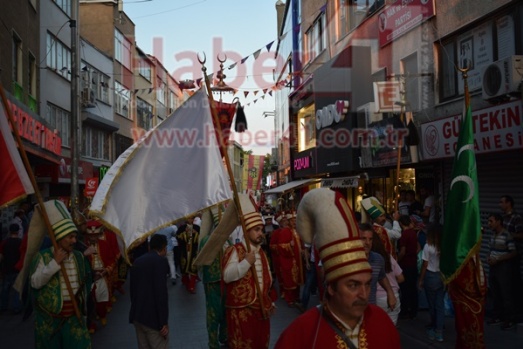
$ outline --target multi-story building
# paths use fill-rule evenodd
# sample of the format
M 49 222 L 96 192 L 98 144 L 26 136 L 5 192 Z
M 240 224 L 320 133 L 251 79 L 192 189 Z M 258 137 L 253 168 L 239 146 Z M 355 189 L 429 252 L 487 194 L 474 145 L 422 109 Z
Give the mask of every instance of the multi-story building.
M 284 58 L 284 66 L 278 68 L 279 81 L 284 81 L 287 73 L 294 77 L 290 85 L 276 95 L 276 111 L 279 124 L 293 129 L 290 146 L 291 182 L 267 191 L 281 194 L 297 188 L 319 186 L 336 188 L 355 206 L 359 186 L 366 194 L 378 197 L 390 212 L 396 208 L 397 188 L 418 190 L 422 185 L 435 193 L 440 221 L 443 221 L 446 196 L 450 186 L 451 174 L 460 121 L 464 108 L 464 78 L 461 69 L 466 67 L 473 115 L 481 217 L 486 226 L 487 214 L 500 211 L 498 204 L 500 195 L 511 194 L 517 203 L 523 203 L 523 192 L 514 189 L 519 187 L 519 175 L 523 170 L 523 162 L 519 161 L 523 147 L 522 127 L 523 123 L 523 32 L 521 27 L 523 6 L 519 1 L 502 0 L 486 2 L 466 0 L 444 1 L 329 1 L 325 4 L 311 0 L 294 1 L 289 0 L 286 4 L 278 51 Z M 409 136 L 401 143 L 387 136 L 386 130 L 402 130 L 409 129 Z M 365 145 L 355 132 L 371 132 L 379 137 L 373 146 Z M 300 33 L 300 38 L 289 38 L 293 29 Z
M 113 93 L 113 101 L 115 114 L 114 119 L 120 126 L 118 131 L 115 135 L 114 158 L 117 157 L 133 144 L 132 130 L 136 123 L 136 113 L 132 107 L 137 104 L 134 92 L 135 86 L 133 59 L 135 52 L 135 25 L 115 1 L 93 1 L 81 0 L 79 19 L 81 36 L 97 47 L 100 51 L 113 58 L 113 75 L 110 86 Z
M 390 211 L 395 207 L 395 186 L 398 178 L 401 189 L 418 189 L 421 185 L 430 187 L 440 200 L 440 211 L 448 189 L 459 120 L 464 105 L 462 76 L 457 68 L 467 66 L 472 107 L 476 121 L 477 155 L 480 186 L 482 193 L 480 203 L 483 214 L 497 210 L 498 195 L 512 192 L 518 202 L 523 202 L 523 194 L 510 190 L 523 164 L 509 160 L 521 152 L 521 78 L 522 31 L 517 24 L 521 22 L 521 5 L 516 1 L 497 1 L 479 4 L 471 1 L 366 1 L 330 1 L 326 2 L 302 1 L 287 1 L 277 54 L 284 56 L 284 66 L 278 68 L 279 80 L 285 80 L 287 75 L 292 76 L 291 85 L 276 94 L 276 116 L 284 134 L 287 128 L 291 131 L 290 158 L 292 181 L 282 189 L 290 189 L 294 185 L 315 183 L 302 180 L 321 179 L 321 185 L 336 187 L 351 201 L 355 201 L 357 186 L 363 186 L 365 192 L 379 197 Z M 368 130 L 382 135 L 379 141 L 385 141 L 383 130 L 388 128 L 403 128 L 411 122 L 409 129 L 418 133 L 418 137 L 408 138 L 402 145 L 399 175 L 396 170 L 398 154 L 397 143 L 384 145 L 378 148 L 361 147 L 352 130 Z M 384 104 L 387 94 L 393 92 L 390 105 Z M 299 28 L 300 38 L 291 37 L 294 28 Z
M 58 164 L 61 150 L 61 136 L 55 132 L 55 127 L 49 123 L 41 116 L 40 111 L 46 109 L 39 104 L 40 83 L 39 85 L 40 51 L 39 41 L 40 25 L 40 2 L 35 0 L 13 3 L 7 0 L 0 0 L 1 11 L 0 18 L 2 25 L 0 32 L 0 82 L 5 93 L 16 121 L 17 127 L 23 142 L 23 146 L 27 153 L 31 163 Z M 14 209 L 3 209 L 0 214 L 0 226 L 6 229 L 14 213 Z
M 88 178 L 101 177 L 115 159 L 132 144 L 135 137 L 142 133 L 133 134 L 133 130 L 148 130 L 172 113 L 190 95 L 180 90 L 178 83 L 157 59 L 145 53 L 135 45 L 134 24 L 123 11 L 120 1 L 66 1 L 47 0 L 4 4 L 5 11 L 0 16 L 6 30 L 1 31 L 0 44 L 2 48 L 12 48 L 0 50 L 0 67 L 3 73 L 0 77 L 12 110 L 42 194 L 44 198 L 61 198 L 67 203 L 71 194 L 71 178 L 72 148 L 71 121 L 75 114 L 79 114 L 80 134 L 78 177 L 81 209 L 89 202 L 81 193 Z M 73 72 L 74 46 L 78 47 L 78 65 Z M 77 96 L 73 97 L 73 77 L 77 77 L 78 85 Z M 78 29 L 80 40 L 76 40 L 72 32 L 75 24 L 79 24 Z M 77 98 L 78 112 L 74 112 L 71 98 Z M 10 210 L 3 210 L 2 218 L 10 216 Z M 75 22 L 75 6 L 78 6 L 79 19 Z

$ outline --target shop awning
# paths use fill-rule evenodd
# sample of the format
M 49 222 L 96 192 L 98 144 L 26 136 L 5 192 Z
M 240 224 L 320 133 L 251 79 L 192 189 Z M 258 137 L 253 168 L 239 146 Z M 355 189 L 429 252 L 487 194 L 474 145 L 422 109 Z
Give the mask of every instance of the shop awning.
M 325 178 L 321 180 L 321 187 L 328 188 L 357 188 L 359 182 L 360 176 L 352 176 L 352 177 L 330 178 Z
M 293 181 L 285 184 L 265 191 L 264 193 L 266 194 L 270 194 L 283 193 L 290 190 L 298 188 L 311 183 L 319 181 L 319 179 L 314 178 L 312 179 L 306 179 Z

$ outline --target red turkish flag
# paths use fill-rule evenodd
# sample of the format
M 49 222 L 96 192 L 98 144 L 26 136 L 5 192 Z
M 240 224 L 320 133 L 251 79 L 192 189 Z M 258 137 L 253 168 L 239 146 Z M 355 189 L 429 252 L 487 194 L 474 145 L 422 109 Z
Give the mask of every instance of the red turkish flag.
M 26 171 L 12 135 L 4 105 L 0 102 L 0 169 L 2 169 L 0 172 L 0 208 L 11 204 L 34 192 L 30 179 Z
M 216 101 L 216 109 L 218 117 L 218 121 L 220 125 L 214 125 L 215 127 L 217 139 L 220 146 L 220 153 L 224 148 L 226 149 L 228 145 L 231 131 L 230 130 L 234 116 L 236 112 L 236 103 L 227 103 Z M 224 155 L 222 152 L 222 158 Z

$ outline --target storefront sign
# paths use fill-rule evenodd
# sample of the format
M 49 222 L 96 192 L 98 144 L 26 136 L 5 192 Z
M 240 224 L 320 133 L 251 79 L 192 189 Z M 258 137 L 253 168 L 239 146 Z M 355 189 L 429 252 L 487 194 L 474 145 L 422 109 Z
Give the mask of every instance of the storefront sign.
M 95 194 L 98 187 L 98 178 L 94 177 L 92 178 L 88 178 L 86 181 L 86 182 L 84 190 L 84 195 L 89 197 L 93 197 Z
M 508 150 L 523 149 L 523 106 L 521 100 L 516 101 L 484 109 L 473 111 L 472 115 L 473 121 L 473 130 L 475 137 L 475 150 L 477 154 Z M 422 145 L 423 160 L 453 157 L 455 153 L 455 149 L 459 133 L 461 121 L 461 115 L 457 115 L 421 125 Z
M 312 160 L 310 155 L 306 155 L 308 156 L 297 157 L 299 158 L 294 159 L 293 163 L 293 167 L 294 171 L 296 171 L 310 168 L 312 164 Z
M 109 167 L 104 165 L 102 165 L 101 167 L 100 165 L 99 172 L 99 179 L 101 182 L 109 169 Z
M 61 150 L 62 142 L 56 130 L 50 129 L 34 118 L 27 112 L 12 101 L 8 100 L 8 103 L 13 113 L 18 130 L 21 137 L 36 145 L 57 155 L 61 155 Z
M 380 48 L 391 42 L 435 15 L 435 9 L 434 0 L 396 0 L 395 2 L 387 6 L 380 12 L 378 17 L 379 37 Z
M 373 111 L 377 113 L 392 112 L 398 112 L 402 109 L 398 104 L 401 100 L 401 94 L 400 92 L 401 86 L 399 81 L 382 81 L 378 82 L 373 82 L 375 106 L 377 108 Z
M 342 178 L 330 178 L 322 179 L 321 183 L 321 187 L 332 188 L 357 188 L 358 186 L 359 181 L 359 177 L 346 177 Z
M 325 127 L 328 127 L 334 123 L 338 123 L 343 120 L 345 116 L 348 111 L 349 105 L 349 100 L 339 100 L 332 104 L 327 106 L 321 109 L 317 110 L 316 115 L 316 128 L 319 130 Z

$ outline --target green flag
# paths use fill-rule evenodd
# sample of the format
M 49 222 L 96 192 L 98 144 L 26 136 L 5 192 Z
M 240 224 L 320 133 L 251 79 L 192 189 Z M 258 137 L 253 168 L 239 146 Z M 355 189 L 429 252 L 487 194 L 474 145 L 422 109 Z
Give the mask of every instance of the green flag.
M 466 111 L 465 116 L 462 122 L 457 144 L 449 190 L 446 203 L 444 228 L 441 242 L 440 269 L 447 283 L 454 279 L 465 263 L 479 251 L 481 240 L 481 228 L 479 208 L 479 198 L 476 161 L 474 147 L 474 139 L 472 114 L 467 91 L 465 91 Z

